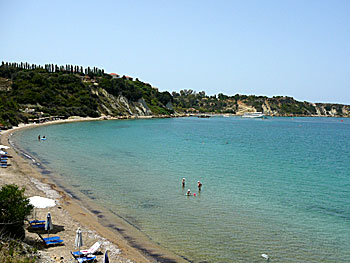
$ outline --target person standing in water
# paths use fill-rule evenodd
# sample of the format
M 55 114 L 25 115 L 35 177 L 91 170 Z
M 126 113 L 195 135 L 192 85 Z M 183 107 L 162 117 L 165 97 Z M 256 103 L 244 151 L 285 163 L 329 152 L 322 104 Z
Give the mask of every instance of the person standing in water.
M 200 192 L 201 190 L 202 184 L 199 180 L 197 183 L 198 187 L 198 191 Z
M 185 186 L 185 178 L 182 178 L 182 188 L 186 187 Z
M 41 138 L 40 135 L 38 135 L 38 139 L 40 142 Z
M 192 195 L 190 189 L 188 189 L 186 194 L 187 196 L 191 196 Z

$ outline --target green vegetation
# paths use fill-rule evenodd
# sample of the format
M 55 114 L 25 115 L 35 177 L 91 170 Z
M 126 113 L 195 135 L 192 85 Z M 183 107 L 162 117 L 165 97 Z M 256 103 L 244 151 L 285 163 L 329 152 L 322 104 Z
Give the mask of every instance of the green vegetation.
M 20 241 L 6 238 L 5 239 L 2 235 L 0 238 L 0 256 L 1 262 L 6 263 L 33 263 L 37 261 L 37 249 L 30 246 Z
M 11 83 L 8 88 L 5 84 L 0 83 L 0 125 L 7 128 L 22 122 L 27 122 L 45 117 L 54 116 L 62 118 L 66 118 L 71 116 L 92 117 L 97 117 L 111 112 L 105 109 L 110 107 L 114 115 L 122 115 L 126 113 L 117 111 L 117 107 L 112 105 L 102 106 L 102 99 L 97 93 L 98 88 L 102 88 L 115 97 L 122 96 L 126 97 L 129 103 L 138 102 L 143 99 L 153 114 L 164 114 L 168 115 L 173 113 L 173 109 L 165 107 L 172 99 L 171 95 L 167 92 L 160 92 L 149 84 L 141 82 L 137 79 L 134 81 L 125 77 L 121 78 L 113 78 L 102 70 L 95 67 L 91 69 L 72 65 L 60 66 L 48 64 L 43 67 L 26 63 L 3 63 L 0 67 L 0 78 L 6 80 L 11 80 L 6 83 Z
M 349 117 L 350 113 L 350 107 L 345 105 L 335 104 L 327 104 L 319 103 L 315 105 L 311 103 L 296 101 L 294 98 L 285 96 L 276 96 L 271 98 L 265 97 L 267 96 L 243 95 L 237 94 L 233 96 L 228 96 L 221 93 L 213 96 L 207 96 L 204 91 L 198 93 L 192 90 L 182 90 L 178 93 L 176 92 L 172 92 L 174 109 L 178 112 L 213 113 L 224 113 L 241 114 L 247 111 L 259 111 L 263 112 L 267 115 L 284 116 L 308 116 L 317 115 L 317 108 L 321 114 L 328 116 L 345 116 Z M 345 108 L 345 112 L 342 110 Z
M 237 94 L 233 96 L 221 94 L 210 96 L 206 95 L 204 91 L 198 92 L 191 90 L 182 90 L 178 93 L 160 92 L 147 83 L 124 76 L 120 78 L 115 75 L 105 74 L 103 69 L 70 65 L 60 66 L 52 64 L 47 64 L 43 66 L 25 63 L 8 63 L 2 62 L 0 69 L 0 128 L 9 128 L 22 122 L 39 122 L 49 118 L 67 118 L 71 116 L 96 117 L 103 115 L 119 116 L 156 115 L 170 115 L 174 113 L 222 113 L 241 114 L 247 111 L 263 111 L 266 115 L 285 116 L 308 116 L 312 115 L 339 116 L 350 116 L 350 107 L 338 104 L 328 104 L 303 102 L 297 101 L 292 97 L 280 96 L 269 98 L 264 96 L 244 95 Z
M 4 185 L 0 191 L 0 234 L 7 236 L 20 238 L 24 237 L 24 231 L 23 227 L 25 218 L 32 212 L 33 206 L 29 204 L 29 200 L 24 195 L 25 189 L 20 189 L 15 185 Z
M 113 78 L 106 74 L 104 77 L 98 79 L 99 88 L 100 87 L 104 89 L 110 94 L 117 96 L 121 95 L 126 97 L 130 102 L 135 102 L 143 98 L 150 109 L 152 113 L 157 115 L 161 114 L 170 115 L 174 111 L 166 107 L 167 103 L 172 101 L 172 96 L 167 92 L 160 92 L 156 89 L 152 88 L 150 84 L 142 82 L 137 79 L 134 81 L 126 79 L 125 77 L 121 78 Z

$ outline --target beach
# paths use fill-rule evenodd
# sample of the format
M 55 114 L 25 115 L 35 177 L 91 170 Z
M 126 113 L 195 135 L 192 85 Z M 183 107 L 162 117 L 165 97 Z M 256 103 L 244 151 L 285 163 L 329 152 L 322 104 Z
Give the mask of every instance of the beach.
M 83 232 L 83 239 L 84 243 L 82 249 L 88 249 L 97 241 L 101 243 L 100 251 L 100 255 L 97 255 L 97 261 L 102 262 L 103 254 L 107 249 L 109 253 L 110 262 L 159 262 L 163 261 L 172 262 L 185 262 L 182 258 L 172 254 L 156 245 L 150 245 L 140 246 L 136 240 L 126 240 L 126 238 L 100 223 L 98 214 L 92 212 L 83 206 L 81 202 L 56 184 L 48 177 L 38 171 L 31 163 L 31 159 L 26 159 L 20 154 L 10 145 L 9 140 L 12 133 L 19 130 L 44 125 L 80 121 L 84 121 L 101 120 L 90 118 L 80 118 L 68 120 L 59 120 L 41 124 L 36 124 L 22 125 L 9 130 L 1 131 L 1 144 L 10 146 L 8 153 L 13 157 L 9 161 L 10 167 L 0 170 L 0 186 L 7 184 L 15 184 L 25 188 L 25 193 L 28 197 L 37 195 L 53 199 L 57 202 L 55 207 L 43 209 L 37 209 L 36 218 L 41 220 L 45 219 L 48 212 L 50 212 L 53 220 L 54 229 L 52 230 L 51 235 L 59 235 L 64 241 L 64 246 L 53 246 L 39 250 L 41 256 L 41 262 L 73 262 L 74 260 L 70 252 L 78 250 L 74 245 L 76 229 L 80 228 Z M 26 222 L 26 239 L 28 243 L 43 243 L 36 232 L 28 231 L 29 224 Z M 125 222 L 120 221 L 115 223 L 117 229 L 124 229 L 128 227 Z M 129 243 L 138 244 L 139 250 Z M 144 251 L 140 252 L 140 247 Z M 46 237 L 47 233 L 42 235 Z

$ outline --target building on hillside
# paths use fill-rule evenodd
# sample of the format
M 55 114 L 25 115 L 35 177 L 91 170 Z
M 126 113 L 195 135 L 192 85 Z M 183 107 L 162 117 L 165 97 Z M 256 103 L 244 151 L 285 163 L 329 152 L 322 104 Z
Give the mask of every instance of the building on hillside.
M 119 77 L 121 76 L 115 73 L 111 73 L 109 74 L 113 79 L 117 78 L 121 78 Z
M 131 80 L 132 82 L 133 78 L 129 76 L 123 75 L 123 79 L 124 78 L 128 80 Z

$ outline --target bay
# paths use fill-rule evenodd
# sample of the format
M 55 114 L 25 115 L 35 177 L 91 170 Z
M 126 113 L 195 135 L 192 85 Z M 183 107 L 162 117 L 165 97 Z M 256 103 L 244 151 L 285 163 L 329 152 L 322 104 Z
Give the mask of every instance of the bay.
M 246 119 L 238 117 L 214 117 L 207 119 L 191 118 L 81 122 L 46 126 L 16 132 L 12 139 L 18 147 L 35 158 L 52 173 L 46 176 L 57 176 L 98 204 L 121 216 L 160 245 L 195 262 L 262 262 L 261 253 L 267 253 L 273 262 L 346 262 L 350 257 L 350 120 L 337 118 L 286 118 Z M 186 189 L 191 189 L 197 196 L 185 197 Z M 38 134 L 47 136 L 47 141 L 37 141 Z M 198 193 L 197 184 L 198 179 L 203 183 L 202 191 Z M 186 188 L 181 188 L 181 180 L 186 177 Z

